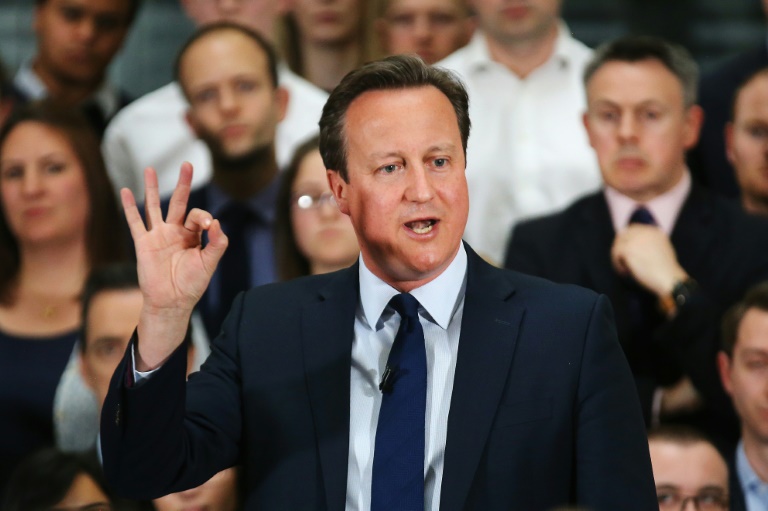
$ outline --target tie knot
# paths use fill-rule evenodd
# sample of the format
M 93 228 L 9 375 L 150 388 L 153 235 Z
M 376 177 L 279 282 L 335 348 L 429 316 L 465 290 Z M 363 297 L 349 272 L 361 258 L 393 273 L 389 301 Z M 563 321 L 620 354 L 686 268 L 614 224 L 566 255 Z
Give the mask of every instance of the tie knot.
M 657 225 L 655 219 L 648 209 L 643 206 L 638 206 L 632 214 L 629 220 L 629 224 Z
M 389 303 L 398 313 L 402 319 L 407 319 L 411 325 L 414 320 L 418 322 L 418 310 L 419 304 L 418 300 L 408 293 L 401 293 L 392 297 Z

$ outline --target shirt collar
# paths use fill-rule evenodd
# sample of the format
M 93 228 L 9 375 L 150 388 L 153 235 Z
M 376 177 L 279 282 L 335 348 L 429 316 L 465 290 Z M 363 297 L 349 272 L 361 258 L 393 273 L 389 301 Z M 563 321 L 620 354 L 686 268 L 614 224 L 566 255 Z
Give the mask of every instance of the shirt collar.
M 689 171 L 686 169 L 678 183 L 666 192 L 642 204 L 624 195 L 614 188 L 606 186 L 604 192 L 611 216 L 614 229 L 617 233 L 625 229 L 633 212 L 640 206 L 645 206 L 653 216 L 661 230 L 670 236 L 680 211 L 690 191 L 692 185 Z
M 761 487 L 768 487 L 768 483 L 762 481 L 753 469 L 746 455 L 742 438 L 739 442 L 736 452 L 736 468 L 739 480 L 745 493 L 754 492 Z
M 282 173 L 278 175 L 269 185 L 257 194 L 247 199 L 244 203 L 253 214 L 267 225 L 273 225 L 275 217 L 276 200 Z M 215 217 L 219 216 L 226 206 L 234 201 L 217 185 L 211 181 L 206 188 L 206 194 L 208 211 Z
M 475 32 L 472 38 L 465 48 L 468 63 L 476 70 L 481 70 L 491 66 L 501 66 L 491 56 L 486 37 L 484 33 L 478 29 Z M 560 20 L 557 25 L 557 36 L 552 54 L 543 67 L 552 62 L 559 62 L 561 67 L 567 67 L 572 59 L 576 42 L 564 21 Z
M 14 78 L 14 85 L 32 100 L 40 100 L 48 96 L 48 91 L 45 85 L 33 69 L 31 60 L 27 60 L 21 65 Z M 120 101 L 119 98 L 120 94 L 116 87 L 107 80 L 105 80 L 94 93 L 91 98 L 100 108 L 106 119 L 111 118 L 118 110 Z
M 444 329 L 448 328 L 450 321 L 458 306 L 465 284 L 467 265 L 467 254 L 462 243 L 457 253 L 453 260 L 445 270 L 437 277 L 428 283 L 410 292 L 435 322 Z M 379 329 L 378 322 L 392 297 L 400 292 L 374 275 L 367 267 L 361 253 L 359 268 L 360 294 L 360 301 L 364 316 L 369 326 L 373 329 Z

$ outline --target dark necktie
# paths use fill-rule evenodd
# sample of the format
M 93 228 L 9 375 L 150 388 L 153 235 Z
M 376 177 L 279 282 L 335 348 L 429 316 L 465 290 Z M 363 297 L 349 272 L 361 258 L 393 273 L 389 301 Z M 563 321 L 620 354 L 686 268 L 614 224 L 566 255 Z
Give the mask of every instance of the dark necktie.
M 658 225 L 653 216 L 647 208 L 643 206 L 638 206 L 632 214 L 629 220 L 629 224 Z
M 424 511 L 425 410 L 426 406 L 427 376 L 426 355 L 423 330 L 418 317 L 418 301 L 407 292 L 394 296 L 389 303 L 402 318 L 390 353 L 381 386 L 383 394 L 376 433 L 372 479 L 371 511 Z
M 629 284 L 630 293 L 628 298 L 629 316 L 633 331 L 635 335 L 645 341 L 650 341 L 650 338 L 660 319 L 660 315 L 657 309 L 657 302 L 654 295 L 642 287 L 633 280 Z M 657 226 L 655 219 L 648 209 L 644 206 L 640 205 L 635 210 L 630 217 L 629 224 L 639 224 Z
M 250 263 L 248 247 L 247 230 L 255 215 L 250 210 L 247 205 L 233 200 L 222 212 L 219 217 L 223 229 L 229 240 L 228 246 L 218 266 L 220 290 L 218 305 L 214 314 L 214 322 L 211 326 L 216 335 L 236 295 L 250 287 L 251 279 Z

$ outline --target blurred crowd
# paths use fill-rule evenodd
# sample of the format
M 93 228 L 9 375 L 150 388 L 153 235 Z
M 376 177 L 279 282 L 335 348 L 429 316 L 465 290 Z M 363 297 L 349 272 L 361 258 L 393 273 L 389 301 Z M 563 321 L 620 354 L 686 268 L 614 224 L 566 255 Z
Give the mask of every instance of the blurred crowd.
M 464 240 L 492 264 L 601 292 L 611 299 L 618 337 L 634 375 L 646 423 L 660 509 L 768 510 L 768 113 L 768 38 L 702 76 L 687 49 L 657 37 L 632 33 L 594 49 L 575 39 L 561 16 L 562 0 L 178 0 L 196 29 L 171 63 L 174 81 L 136 99 L 106 75 L 142 5 L 142 0 L 36 0 L 34 10 L 35 55 L 15 70 L 0 68 L 0 504 L 2 510 L 86 509 L 239 510 L 237 467 L 225 470 L 200 487 L 149 502 L 130 502 L 111 494 L 100 471 L 98 429 L 101 405 L 137 322 L 142 300 L 132 244 L 120 202 L 143 203 L 145 186 L 158 188 L 166 212 L 180 172 L 193 173 L 189 207 L 207 210 L 220 220 L 230 244 L 190 323 L 188 369 L 194 373 L 204 361 L 235 295 L 249 287 L 342 269 L 357 261 L 359 250 L 352 224 L 337 208 L 320 155 L 317 124 L 328 94 L 350 71 L 371 60 L 408 52 L 457 73 L 469 91 L 471 131 L 466 160 L 471 205 Z

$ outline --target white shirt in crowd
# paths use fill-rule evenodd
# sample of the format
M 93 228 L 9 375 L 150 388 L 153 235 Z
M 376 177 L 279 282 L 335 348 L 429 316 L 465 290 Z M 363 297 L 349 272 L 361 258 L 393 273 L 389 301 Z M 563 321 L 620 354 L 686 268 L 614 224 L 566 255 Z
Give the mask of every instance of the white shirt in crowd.
M 210 154 L 205 144 L 194 136 L 185 119 L 187 103 L 177 82 L 173 82 L 138 99 L 119 112 L 107 127 L 102 144 L 102 149 L 109 174 L 116 191 L 125 186 L 132 190 L 137 200 L 142 203 L 144 196 L 143 169 L 151 165 L 157 172 L 160 196 L 170 196 L 176 184 L 181 163 L 188 160 L 194 167 L 192 188 L 198 188 L 210 180 L 212 172 Z M 289 91 L 289 102 L 285 118 L 278 125 L 275 142 L 278 166 L 282 169 L 288 164 L 296 148 L 302 143 L 317 133 L 320 116 L 327 97 L 326 93 L 290 71 L 286 66 L 280 65 L 278 72 L 280 85 Z
M 553 212 L 563 208 L 580 196 L 597 190 L 602 185 L 598 164 L 582 123 L 582 115 L 587 105 L 582 78 L 584 69 L 593 52 L 571 36 L 566 26 L 560 22 L 553 55 L 523 80 L 503 65 L 492 60 L 484 34 L 478 30 L 469 44 L 436 64 L 456 72 L 464 82 L 469 93 L 472 128 L 468 145 L 467 166 L 470 200 L 469 218 L 465 232 L 465 240 L 482 255 L 497 263 L 502 262 L 506 245 L 513 225 L 520 220 Z

